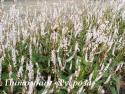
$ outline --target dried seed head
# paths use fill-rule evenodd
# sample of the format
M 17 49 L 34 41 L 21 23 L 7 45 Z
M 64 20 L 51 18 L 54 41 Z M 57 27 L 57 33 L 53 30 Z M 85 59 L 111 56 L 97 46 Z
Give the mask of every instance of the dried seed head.
M 52 26 L 52 30 L 55 32 L 57 32 L 59 29 L 59 25 L 57 24 L 55 24 L 53 28 Z
M 8 72 L 11 72 L 12 71 L 12 67 L 9 63 L 8 68 Z

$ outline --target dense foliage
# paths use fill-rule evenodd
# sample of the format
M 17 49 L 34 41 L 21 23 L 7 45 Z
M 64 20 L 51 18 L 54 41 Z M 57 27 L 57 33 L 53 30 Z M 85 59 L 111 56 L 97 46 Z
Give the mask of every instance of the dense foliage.
M 119 92 L 121 78 L 124 72 L 125 54 L 125 13 L 124 4 L 123 0 L 117 1 L 113 1 L 113 0 L 105 2 L 95 1 L 84 0 L 79 3 L 74 1 L 72 2 L 46 3 L 48 2 L 38 2 L 33 6 L 29 4 L 26 5 L 14 3 L 8 8 L 6 5 L 2 4 L 2 7 L 0 11 L 0 69 L 0 78 L 2 85 L 0 88 L 0 94 L 16 94 L 20 92 L 23 94 L 52 94 L 50 93 L 59 94 L 105 94 L 106 91 L 111 92 L 111 94 L 118 94 Z M 38 84 L 36 85 L 32 83 L 20 85 L 22 81 L 31 82 L 43 82 L 45 85 Z M 13 81 L 16 83 L 11 83 L 11 85 L 8 84 Z

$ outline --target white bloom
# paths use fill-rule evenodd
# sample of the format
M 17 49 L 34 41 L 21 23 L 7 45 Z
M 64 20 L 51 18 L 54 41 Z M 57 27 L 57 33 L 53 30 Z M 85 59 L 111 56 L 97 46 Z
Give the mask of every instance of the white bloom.
M 11 75 L 12 77 L 12 67 L 9 63 L 8 67 L 9 69 L 9 79 L 12 79 Z
M 101 65 L 101 67 L 100 71 L 103 71 L 105 66 L 104 63 Z
M 34 76 L 33 65 L 30 61 L 29 65 L 27 62 L 26 67 L 27 71 L 28 69 L 28 73 L 29 81 L 31 81 L 32 80 Z
M 40 69 L 38 63 L 36 63 L 37 69 L 36 82 L 39 82 L 41 77 Z
M 46 35 L 47 32 L 44 31 L 45 27 L 43 22 L 40 24 L 41 32 L 40 31 L 41 35 L 42 36 Z
M 61 47 L 64 48 L 66 48 L 67 50 L 68 42 L 68 38 L 64 37 L 62 41 Z
M 47 80 L 47 84 L 46 87 L 50 87 L 52 83 L 51 79 L 51 75 L 49 75 Z
M 65 35 L 68 31 L 68 27 L 64 27 L 62 30 L 62 35 Z
M 32 80 L 34 76 L 34 70 L 33 69 L 34 67 L 32 63 L 32 45 L 30 43 L 29 48 L 30 61 L 31 62 L 27 63 L 27 65 L 26 69 L 28 70 L 28 74 L 29 80 Z
M 78 42 L 76 42 L 75 47 L 75 51 L 79 50 L 78 51 L 80 50 L 78 46 L 79 46 Z
M 56 52 L 57 51 L 53 50 L 51 52 L 51 61 L 52 61 L 55 66 L 56 64 Z
M 32 64 L 32 44 L 30 44 L 29 47 L 29 49 L 30 61 Z
M 33 82 L 29 82 L 29 89 L 27 93 L 28 94 L 32 94 L 34 89 L 34 85 Z
M 19 68 L 18 75 L 17 73 L 18 77 L 22 77 L 23 75 L 22 71 L 23 73 L 23 68 L 22 64 Z
M 75 32 L 75 37 L 77 37 L 77 35 L 81 32 L 83 27 L 82 28 L 82 23 L 80 21 L 75 27 L 75 31 L 74 34 Z
M 4 23 L 0 22 L 0 41 L 2 41 L 3 35 L 3 24 Z
M 94 54 L 95 53 L 91 52 L 89 54 L 89 62 L 93 62 L 94 58 Z
M 101 24 L 99 28 L 101 31 L 105 30 L 106 28 L 106 24 Z
M 10 8 L 10 15 L 9 15 L 12 21 L 12 19 L 17 19 L 19 16 L 19 10 L 16 9 L 16 5 L 14 3 Z
M 113 38 L 118 38 L 118 31 L 119 31 L 117 27 L 116 27 L 114 31 Z
M 14 66 L 15 66 L 17 62 L 16 59 L 16 49 L 12 47 L 12 59 Z
M 54 31 L 51 35 L 50 37 L 52 41 L 52 42 L 57 43 L 58 37 L 58 33 Z
M 89 42 L 92 37 L 92 33 L 90 32 L 88 32 L 86 36 L 86 43 Z

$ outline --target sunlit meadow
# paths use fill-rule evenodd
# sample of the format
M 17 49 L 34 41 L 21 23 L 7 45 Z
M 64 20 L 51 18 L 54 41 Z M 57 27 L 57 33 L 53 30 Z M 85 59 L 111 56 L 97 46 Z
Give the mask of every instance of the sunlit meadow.
M 41 0 L 29 2 L 31 1 L 7 1 L 1 0 L 0 7 L 0 86 L 0 94 L 120 94 L 120 88 L 125 87 L 124 83 L 123 78 L 125 78 L 125 70 L 124 66 L 125 62 L 125 0 L 72 0 L 44 1 L 46 0 L 40 1 Z

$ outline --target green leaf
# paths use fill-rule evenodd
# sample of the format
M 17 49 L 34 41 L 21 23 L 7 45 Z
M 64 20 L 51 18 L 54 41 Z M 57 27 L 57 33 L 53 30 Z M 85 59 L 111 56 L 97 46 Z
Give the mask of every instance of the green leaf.
M 112 93 L 113 94 L 117 94 L 117 91 L 115 87 L 110 87 L 110 89 Z

